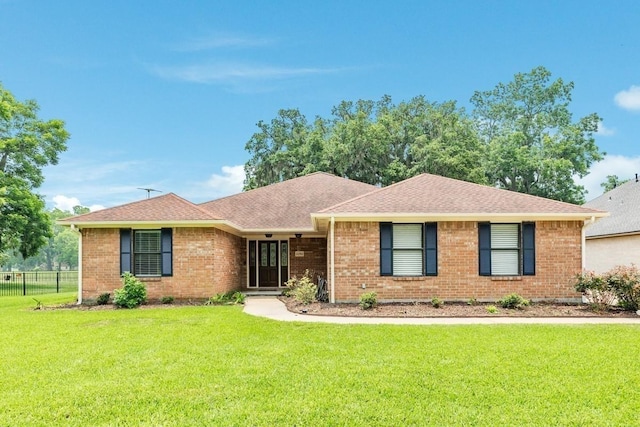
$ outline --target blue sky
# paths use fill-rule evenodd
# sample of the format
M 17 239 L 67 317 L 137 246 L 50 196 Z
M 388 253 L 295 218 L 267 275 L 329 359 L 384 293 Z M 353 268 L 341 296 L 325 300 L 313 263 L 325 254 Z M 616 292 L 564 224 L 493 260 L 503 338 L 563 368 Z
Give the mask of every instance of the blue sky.
M 514 74 L 544 65 L 556 76 L 575 83 L 571 108 L 575 119 L 596 111 L 604 119 L 596 141 L 607 156 L 583 182 L 590 190 L 588 200 L 601 193 L 599 185 L 609 173 L 628 179 L 640 170 L 640 2 L 552 1 L 270 1 L 61 1 L 0 0 L 0 82 L 19 99 L 36 99 L 41 107 L 40 117 L 64 119 L 72 136 L 57 166 L 45 169 L 46 182 L 40 189 L 49 207 L 69 208 L 76 203 L 91 207 L 112 206 L 146 197 L 140 186 L 176 193 L 197 203 L 240 191 L 242 184 L 242 166 L 249 157 L 244 148 L 260 120 L 270 121 L 281 108 L 299 108 L 306 117 L 328 116 L 332 107 L 343 100 L 376 99 L 388 93 L 396 103 L 422 94 L 431 101 L 455 100 L 466 109 L 475 90 L 491 90 L 497 83 L 510 81 Z

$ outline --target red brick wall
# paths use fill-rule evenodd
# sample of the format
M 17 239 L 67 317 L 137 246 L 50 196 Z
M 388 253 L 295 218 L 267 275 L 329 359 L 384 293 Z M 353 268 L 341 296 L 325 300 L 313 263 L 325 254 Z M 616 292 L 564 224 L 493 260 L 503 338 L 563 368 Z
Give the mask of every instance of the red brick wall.
M 293 238 L 289 240 L 290 256 L 289 254 L 290 264 L 289 270 L 291 276 L 302 277 L 307 269 L 315 276 L 320 275 L 326 277 L 327 257 L 326 247 L 327 243 L 327 239 L 323 238 L 304 238 Z M 304 252 L 304 256 L 298 257 L 295 256 L 296 251 Z
M 246 240 L 242 238 L 218 229 L 214 229 L 215 234 L 214 241 L 214 260 L 215 266 L 214 270 L 213 283 L 216 290 L 214 293 L 238 290 L 243 286 L 246 280 L 246 274 L 245 270 L 246 264 Z
M 214 228 L 173 228 L 173 276 L 167 277 L 141 278 L 146 285 L 149 299 L 157 299 L 167 295 L 180 299 L 196 299 L 207 298 L 217 293 L 236 289 L 240 289 L 244 276 L 244 239 Z M 92 299 L 103 293 L 108 292 L 113 294 L 113 290 L 122 286 L 120 274 L 119 229 L 82 229 L 82 263 L 83 299 Z
M 379 224 L 375 222 L 352 223 L 339 221 L 335 225 L 335 263 L 336 301 L 357 301 L 362 292 L 375 291 L 380 300 L 429 300 L 434 297 L 451 300 L 467 300 L 471 298 L 494 301 L 510 293 L 516 292 L 526 298 L 539 299 L 577 299 L 581 296 L 573 288 L 573 277 L 582 269 L 581 240 L 581 223 L 577 221 L 549 221 L 536 223 L 536 275 L 504 278 L 478 276 L 478 230 L 476 222 L 438 222 L 438 276 L 405 278 L 380 276 Z

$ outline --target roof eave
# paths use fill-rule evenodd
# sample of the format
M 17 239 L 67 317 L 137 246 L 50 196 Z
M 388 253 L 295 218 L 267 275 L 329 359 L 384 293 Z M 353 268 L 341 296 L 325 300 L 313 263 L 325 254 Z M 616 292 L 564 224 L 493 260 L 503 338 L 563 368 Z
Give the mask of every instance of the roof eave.
M 137 221 L 79 221 L 61 220 L 56 222 L 59 225 L 80 228 L 129 228 L 134 227 L 141 228 L 174 227 L 179 227 L 202 226 L 223 224 L 226 221 L 218 220 L 173 220 Z
M 538 220 L 542 221 L 567 220 L 587 220 L 609 216 L 608 212 L 563 213 L 538 213 L 534 212 L 526 213 L 435 213 L 431 212 L 413 213 L 404 213 L 400 212 L 392 213 L 324 213 L 313 213 L 312 218 L 315 224 L 328 220 L 333 217 L 337 221 L 410 221 L 416 220 L 421 221 L 494 221 L 498 220 L 505 221 L 521 221 L 525 220 L 529 221 Z

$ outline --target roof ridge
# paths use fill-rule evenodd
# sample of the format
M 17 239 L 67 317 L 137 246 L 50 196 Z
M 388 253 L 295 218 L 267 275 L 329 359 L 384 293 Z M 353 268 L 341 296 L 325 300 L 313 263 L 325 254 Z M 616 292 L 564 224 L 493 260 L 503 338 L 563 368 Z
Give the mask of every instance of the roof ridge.
M 104 209 L 100 209 L 100 211 L 108 211 L 114 209 L 118 209 L 138 204 L 143 203 L 148 200 L 155 199 L 164 198 L 172 195 L 186 201 L 186 200 L 172 192 L 167 193 L 140 200 L 136 200 L 119 205 L 109 207 Z M 60 221 L 64 221 L 71 218 L 76 219 L 84 217 L 93 214 L 98 211 L 91 211 L 86 213 L 78 215 L 73 215 L 69 217 L 61 219 Z
M 173 194 L 176 198 L 201 212 L 205 214 L 213 219 L 223 219 L 216 216 L 211 212 L 197 204 L 194 203 L 174 193 L 169 194 Z
M 317 175 L 324 175 L 329 177 L 334 178 L 355 182 L 366 185 L 372 185 L 360 181 L 354 180 L 333 174 L 323 171 L 317 171 L 311 173 L 284 180 L 248 190 L 214 199 L 198 204 L 200 206 L 204 206 L 212 203 L 230 198 L 235 197 L 241 196 L 246 194 L 250 194 L 258 190 L 266 189 L 281 184 L 288 183 L 293 180 L 305 179 L 312 176 Z M 208 208 L 204 207 L 203 208 L 208 210 Z

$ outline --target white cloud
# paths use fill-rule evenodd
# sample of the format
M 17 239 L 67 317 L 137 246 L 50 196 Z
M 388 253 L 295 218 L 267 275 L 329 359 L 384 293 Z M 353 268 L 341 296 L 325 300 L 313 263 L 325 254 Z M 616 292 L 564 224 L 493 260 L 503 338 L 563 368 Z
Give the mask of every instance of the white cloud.
M 183 43 L 178 44 L 174 46 L 174 50 L 185 52 L 191 52 L 214 49 L 227 48 L 247 48 L 267 46 L 273 44 L 276 40 L 269 38 L 265 38 L 228 34 L 219 34 L 204 37 L 194 38 Z
M 242 189 L 245 177 L 244 165 L 237 165 L 233 166 L 223 166 L 221 168 L 223 175 L 216 174 L 212 174 L 207 183 L 209 187 L 229 194 L 233 194 L 242 191 Z
M 62 195 L 57 195 L 53 197 L 54 204 L 55 203 L 54 207 L 61 210 L 71 212 L 73 211 L 73 207 L 80 205 L 79 199 L 75 197 L 69 197 Z
M 604 136 L 611 136 L 615 134 L 615 129 L 606 127 L 602 121 L 601 120 L 598 124 L 598 128 L 596 132 L 597 135 Z
M 590 173 L 582 179 L 577 179 L 578 183 L 586 188 L 588 192 L 586 199 L 591 200 L 602 194 L 603 190 L 600 184 L 606 181 L 607 175 L 616 175 L 622 180 L 634 178 L 636 173 L 640 173 L 640 156 L 636 157 L 627 157 L 620 155 L 607 155 L 603 160 L 593 165 L 590 169 Z
M 208 84 L 219 84 L 238 83 L 242 81 L 254 81 L 277 80 L 312 75 L 330 74 L 342 71 L 344 68 L 286 67 L 281 67 L 265 65 L 254 65 L 241 63 L 219 62 L 221 63 L 199 64 L 172 67 L 152 66 L 150 71 L 162 78 L 172 80 L 179 80 L 193 83 Z
M 245 176 L 244 165 L 238 165 L 234 166 L 221 166 L 222 174 L 212 174 L 208 180 L 203 184 L 207 191 L 213 191 L 212 197 L 221 197 L 241 192 L 243 187 Z
M 69 212 L 73 212 L 73 208 L 76 206 L 83 206 L 79 199 L 76 197 L 70 197 L 62 195 L 57 195 L 52 198 L 54 204 L 54 208 Z M 104 206 L 97 204 L 89 206 L 90 211 L 95 211 L 100 210 L 106 208 Z
M 628 90 L 624 90 L 617 93 L 614 98 L 616 104 L 620 107 L 624 109 L 631 110 L 640 110 L 640 86 L 636 86 L 632 85 Z

